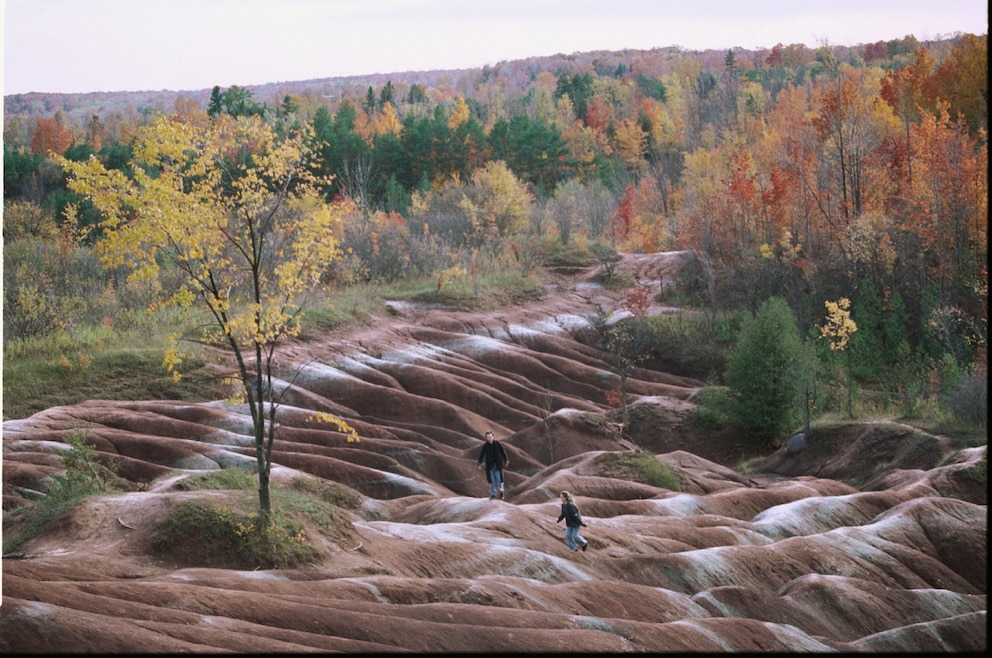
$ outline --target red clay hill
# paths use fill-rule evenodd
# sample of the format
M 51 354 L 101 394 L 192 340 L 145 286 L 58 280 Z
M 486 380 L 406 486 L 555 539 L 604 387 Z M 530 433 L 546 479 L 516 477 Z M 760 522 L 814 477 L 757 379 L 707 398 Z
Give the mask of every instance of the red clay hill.
M 275 449 L 273 477 L 279 487 L 307 477 L 349 493 L 333 506 L 333 528 L 308 523 L 305 534 L 321 553 L 319 564 L 306 568 L 265 570 L 224 563 L 207 551 L 152 552 L 154 534 L 177 503 L 196 499 L 218 506 L 252 506 L 254 492 L 186 490 L 182 480 L 201 472 L 254 463 L 246 410 L 223 402 L 90 401 L 3 423 L 3 502 L 7 512 L 45 491 L 62 468 L 59 456 L 82 427 L 103 458 L 112 457 L 134 491 L 88 498 L 3 559 L 0 652 L 300 652 L 304 651 L 531 652 L 751 652 L 979 651 L 986 649 L 986 446 L 957 450 L 946 440 L 891 423 L 850 425 L 812 437 L 802 450 L 783 449 L 738 471 L 730 439 L 700 432 L 693 420 L 698 381 L 644 368 L 629 381 L 637 412 L 653 419 L 639 436 L 620 438 L 606 392 L 618 384 L 607 355 L 597 348 L 589 317 L 619 308 L 618 295 L 597 286 L 590 270 L 562 278 L 540 302 L 487 313 L 396 304 L 372 325 L 297 344 L 284 352 L 280 372 L 290 390 Z M 491 500 L 475 456 L 489 427 L 511 452 L 507 500 Z M 634 450 L 635 443 L 675 470 L 678 492 L 618 472 L 614 456 Z M 687 254 L 627 256 L 617 267 L 655 287 L 670 284 Z M 587 522 L 588 552 L 567 550 L 556 497 L 563 488 L 573 492 Z M 358 430 L 359 444 L 307 422 L 315 410 L 335 412 Z M 940 454 L 935 466 L 904 446 L 923 444 Z

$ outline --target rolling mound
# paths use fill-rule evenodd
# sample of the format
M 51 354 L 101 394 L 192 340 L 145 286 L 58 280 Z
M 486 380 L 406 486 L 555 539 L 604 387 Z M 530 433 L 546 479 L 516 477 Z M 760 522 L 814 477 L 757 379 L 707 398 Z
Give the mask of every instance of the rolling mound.
M 636 370 L 627 384 L 650 430 L 622 436 L 605 393 L 619 384 L 608 356 L 598 349 L 589 319 L 598 308 L 618 309 L 617 294 L 598 287 L 589 271 L 562 277 L 542 301 L 496 311 L 462 311 L 397 303 L 375 324 L 295 344 L 283 352 L 279 373 L 286 391 L 272 474 L 277 487 L 304 477 L 337 484 L 351 493 L 351 503 L 333 507 L 335 528 L 308 525 L 304 531 L 320 553 L 320 564 L 302 569 L 252 570 L 194 550 L 162 554 L 151 550 L 156 531 L 175 505 L 193 499 L 221 506 L 252 505 L 252 492 L 183 490 L 182 479 L 198 473 L 254 463 L 250 421 L 245 408 L 221 402 L 99 401 L 55 408 L 3 424 L 3 498 L 6 511 L 42 495 L 62 468 L 59 457 L 71 436 L 82 431 L 134 490 L 85 500 L 2 561 L 1 652 L 301 652 L 305 651 L 532 652 L 751 652 L 985 651 L 986 645 L 987 511 L 985 446 L 956 451 L 948 440 L 893 423 L 840 425 L 752 463 L 747 473 L 737 470 L 733 437 L 713 437 L 692 423 L 699 380 L 647 369 Z M 491 427 L 510 452 L 506 500 L 492 500 L 476 461 L 483 433 Z M 687 254 L 627 255 L 617 268 L 656 288 L 670 283 Z M 678 491 L 616 469 L 612 456 L 645 448 L 678 477 Z M 588 552 L 569 552 L 564 542 L 557 497 L 563 488 L 573 492 L 587 522 Z M 333 412 L 357 429 L 362 441 L 349 444 L 343 434 L 311 421 L 313 410 Z

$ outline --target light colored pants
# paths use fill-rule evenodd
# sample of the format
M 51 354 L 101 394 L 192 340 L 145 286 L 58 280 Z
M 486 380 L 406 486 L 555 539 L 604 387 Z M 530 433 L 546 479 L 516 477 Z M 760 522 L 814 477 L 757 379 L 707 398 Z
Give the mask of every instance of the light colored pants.
M 565 536 L 567 543 L 571 551 L 577 551 L 579 546 L 585 546 L 587 542 L 580 534 L 580 527 L 566 527 Z
M 504 490 L 504 486 L 502 476 L 502 470 L 495 466 L 489 470 L 490 490 L 490 496 L 495 497 L 498 493 L 502 493 Z

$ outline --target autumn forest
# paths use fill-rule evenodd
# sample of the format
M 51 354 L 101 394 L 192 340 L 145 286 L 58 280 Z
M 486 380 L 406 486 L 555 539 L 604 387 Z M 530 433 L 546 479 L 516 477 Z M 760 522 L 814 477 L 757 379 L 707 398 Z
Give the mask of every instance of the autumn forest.
M 925 44 L 912 37 L 854 47 L 779 45 L 769 49 L 692 52 L 676 48 L 579 54 L 506 62 L 481 69 L 226 88 L 155 96 L 154 102 L 137 103 L 122 93 L 86 96 L 24 95 L 4 98 L 4 348 L 108 323 L 145 304 L 120 272 L 96 264 L 105 216 L 88 197 L 72 189 L 64 165 L 96 159 L 107 169 L 134 177 L 135 143 L 161 122 L 197 130 L 241 120 L 260 122 L 282 138 L 300 134 L 316 155 L 309 173 L 324 200 L 348 209 L 338 238 L 343 254 L 325 276 L 326 285 L 345 286 L 426 278 L 437 283 L 482 270 L 553 264 L 567 253 L 693 251 L 699 268 L 672 288 L 670 304 L 700 309 L 716 333 L 726 314 L 755 313 L 768 298 L 784 298 L 805 340 L 825 337 L 830 315 L 844 309 L 857 328 L 834 367 L 866 389 L 876 390 L 905 412 L 980 381 L 984 392 L 987 334 L 988 155 L 986 35 L 965 34 Z

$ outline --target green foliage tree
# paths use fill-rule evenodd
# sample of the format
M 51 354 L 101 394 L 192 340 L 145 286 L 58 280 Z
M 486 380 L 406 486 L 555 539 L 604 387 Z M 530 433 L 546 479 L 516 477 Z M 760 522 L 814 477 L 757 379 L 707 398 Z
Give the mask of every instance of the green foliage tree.
M 368 88 L 362 104 L 362 109 L 370 116 L 375 113 L 377 105 L 376 98 L 373 87 L 369 86 Z
M 593 94 L 593 86 L 594 78 L 590 72 L 570 75 L 562 74 L 558 78 L 554 95 L 555 100 L 564 96 L 569 97 L 575 109 L 576 116 L 580 119 L 585 120 L 587 109 Z
M 32 177 L 36 177 L 44 159 L 42 155 L 34 153 L 23 147 L 13 147 L 5 144 L 3 169 L 4 199 L 11 199 L 25 196 Z
M 395 104 L 395 90 L 391 81 L 387 81 L 386 85 L 380 90 L 379 100 L 377 106 L 380 110 L 388 103 Z
M 215 318 L 213 339 L 228 346 L 237 364 L 238 400 L 246 401 L 252 418 L 259 485 L 260 520 L 267 523 L 270 511 L 269 478 L 279 396 L 274 371 L 276 349 L 282 342 L 300 331 L 299 315 L 325 269 L 339 256 L 338 237 L 343 216 L 352 211 L 348 206 L 325 204 L 318 190 L 319 180 L 310 173 L 313 154 L 310 137 L 302 132 L 283 138 L 256 117 L 219 117 L 206 127 L 160 118 L 142 131 L 134 147 L 133 179 L 92 159 L 77 163 L 61 158 L 73 191 L 88 196 L 104 216 L 104 237 L 97 246 L 104 267 L 128 266 L 136 280 L 157 280 L 166 263 L 179 273 L 183 283 L 178 290 L 165 290 L 163 303 L 185 308 L 199 301 Z M 357 440 L 354 430 L 332 416 L 317 413 L 317 422 L 328 422 Z M 176 344 L 167 352 L 166 364 L 171 370 L 182 361 Z
M 210 98 L 208 103 L 207 114 L 212 117 L 219 115 L 223 110 L 221 91 L 219 86 L 215 85 L 212 89 Z
M 645 96 L 661 101 L 666 100 L 667 91 L 665 85 L 660 79 L 648 77 L 642 73 L 638 73 L 637 78 L 637 84 Z
M 755 315 L 747 319 L 742 327 L 736 344 L 729 357 L 725 377 L 732 394 L 732 422 L 750 439 L 760 443 L 762 447 L 775 447 L 783 432 L 789 429 L 796 421 L 796 400 L 802 393 L 798 375 L 802 346 L 793 312 L 782 297 L 772 297 L 762 303 Z
M 233 85 L 221 93 L 219 86 L 215 86 L 212 91 L 207 110 L 208 116 L 215 117 L 221 114 L 226 114 L 236 117 L 256 116 L 265 119 L 270 113 L 265 104 L 255 99 L 253 93 L 248 89 L 237 85 Z
M 522 114 L 516 114 L 508 121 L 501 119 L 496 122 L 490 131 L 489 138 L 492 159 L 505 161 L 513 172 L 522 180 L 532 185 L 537 193 L 541 195 L 550 194 L 555 188 L 559 181 L 567 177 L 569 171 L 564 162 L 568 151 L 566 143 L 556 126 L 548 124 L 542 120 L 534 119 Z
M 418 83 L 413 83 L 410 88 L 406 98 L 406 103 L 412 105 L 426 103 L 429 99 L 426 86 Z

